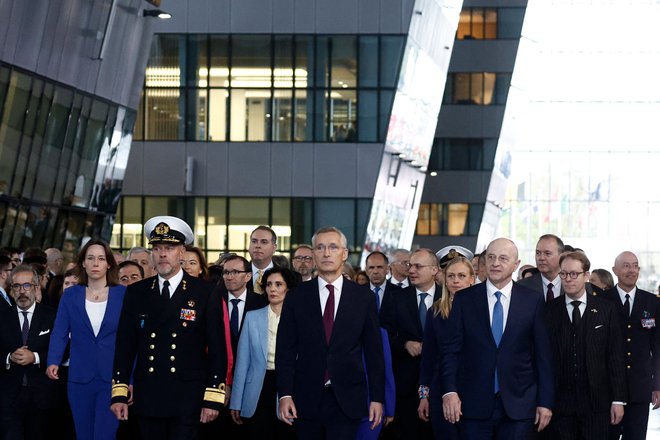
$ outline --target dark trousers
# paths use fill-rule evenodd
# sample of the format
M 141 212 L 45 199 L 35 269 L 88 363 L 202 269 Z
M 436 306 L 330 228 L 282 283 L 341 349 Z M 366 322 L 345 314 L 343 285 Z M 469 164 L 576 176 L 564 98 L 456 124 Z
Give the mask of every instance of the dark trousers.
M 532 438 L 534 425 L 534 419 L 514 420 L 508 417 L 504 409 L 500 396 L 498 394 L 495 398 L 493 414 L 489 419 L 475 419 L 463 418 L 459 425 L 459 438 L 466 440 L 484 439 L 507 440 L 524 440 Z
M 246 422 L 249 439 L 260 440 L 274 439 L 275 440 L 285 440 L 295 438 L 295 433 L 292 427 L 282 422 L 278 419 L 276 414 L 277 402 L 276 375 L 274 370 L 267 370 L 264 379 L 262 388 L 255 412 Z
M 562 440 L 602 440 L 607 438 L 610 424 L 610 412 L 593 413 L 589 412 L 579 415 L 575 414 L 567 415 L 559 413 L 553 415 L 549 428 L 553 439 Z
M 38 408 L 40 392 L 31 386 L 22 386 L 15 401 L 9 402 L 4 399 L 2 409 L 2 438 L 6 440 L 40 440 L 44 438 L 44 430 L 45 410 Z
M 321 415 L 319 419 L 313 419 L 298 418 L 294 423 L 298 440 L 355 440 L 356 435 L 360 420 L 348 418 L 341 409 L 331 386 L 323 389 L 319 414 Z
M 621 435 L 623 440 L 645 440 L 647 435 L 649 412 L 649 403 L 627 403 L 624 410 L 624 416 L 622 422 L 618 425 L 610 426 L 610 440 L 618 440 Z
M 438 393 L 435 396 L 431 395 L 429 404 L 431 424 L 432 424 L 433 438 L 436 440 L 459 440 L 457 425 L 449 423 L 444 417 L 443 408 L 442 403 L 443 405 L 442 397 L 437 395 Z
M 198 414 L 176 417 L 150 417 L 138 416 L 138 422 L 141 438 L 148 440 L 154 439 L 163 440 L 193 440 L 197 438 L 200 423 L 199 420 L 200 414 Z
M 417 410 L 419 403 L 419 398 L 416 392 L 407 394 L 398 393 L 396 397 L 395 412 L 394 420 L 389 428 L 383 431 L 383 437 L 389 440 L 417 439 L 428 440 L 432 438 L 432 433 L 431 424 L 420 420 Z

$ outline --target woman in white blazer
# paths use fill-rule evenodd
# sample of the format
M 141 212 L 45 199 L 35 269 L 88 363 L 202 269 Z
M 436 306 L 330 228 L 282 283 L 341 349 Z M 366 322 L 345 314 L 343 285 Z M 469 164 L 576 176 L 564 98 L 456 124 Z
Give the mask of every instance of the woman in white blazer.
M 274 360 L 275 356 L 277 329 L 283 302 L 288 291 L 297 285 L 297 279 L 291 271 L 284 268 L 275 267 L 264 272 L 261 283 L 264 292 L 268 295 L 269 306 L 247 312 L 238 345 L 230 405 L 232 419 L 238 424 L 246 424 L 249 439 L 285 439 L 294 438 L 294 434 L 290 427 L 277 419 L 277 396 Z

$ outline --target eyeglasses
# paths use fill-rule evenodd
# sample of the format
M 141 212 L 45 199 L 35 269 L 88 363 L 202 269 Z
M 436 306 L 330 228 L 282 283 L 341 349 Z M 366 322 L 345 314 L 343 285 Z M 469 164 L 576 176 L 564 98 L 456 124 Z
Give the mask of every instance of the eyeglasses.
M 416 263 L 406 263 L 405 266 L 408 269 L 414 268 L 416 270 L 420 270 L 421 268 L 428 267 L 435 267 L 435 265 L 424 265 Z
M 562 272 L 564 271 L 560 272 L 559 273 L 560 278 L 564 280 L 568 278 L 566 277 L 570 277 L 570 279 L 577 279 L 579 275 L 581 275 L 585 273 L 587 271 L 577 272 Z
M 314 249 L 315 252 L 321 253 L 325 253 L 327 249 L 330 253 L 336 253 L 338 252 L 343 248 L 334 243 L 327 246 L 323 244 L 321 244 L 317 245 Z
M 236 270 L 226 271 L 226 270 L 222 272 L 222 275 L 225 277 L 232 277 L 242 273 L 247 273 L 250 271 L 240 271 Z
M 300 262 L 304 261 L 305 262 L 311 262 L 313 258 L 310 256 L 296 256 L 292 258 L 295 259 L 293 260 Z
M 12 290 L 18 291 L 22 290 L 27 291 L 31 290 L 35 285 L 31 283 L 26 283 L 18 284 L 20 283 L 15 283 L 10 286 Z

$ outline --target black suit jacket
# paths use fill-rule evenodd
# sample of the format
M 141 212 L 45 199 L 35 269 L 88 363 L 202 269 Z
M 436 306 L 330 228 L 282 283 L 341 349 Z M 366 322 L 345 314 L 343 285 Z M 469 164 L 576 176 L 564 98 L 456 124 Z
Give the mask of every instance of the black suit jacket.
M 586 381 L 589 392 L 588 400 L 591 412 L 608 412 L 613 401 L 626 402 L 628 397 L 625 374 L 623 342 L 618 316 L 612 303 L 592 295 L 586 295 L 587 303 L 582 318 L 585 334 L 584 351 L 586 371 L 586 377 L 578 379 Z M 559 384 L 568 382 L 568 378 L 573 374 L 573 361 L 571 352 L 572 326 L 564 296 L 560 296 L 547 307 L 547 317 L 555 367 L 556 405 L 555 410 L 559 413 L 569 413 L 576 410 L 576 392 L 561 388 Z
M 21 327 L 16 306 L 0 311 L 0 355 L 2 364 L 0 368 L 0 387 L 2 391 L 0 398 L 3 402 L 2 408 L 7 404 L 14 404 L 20 391 L 24 374 L 26 377 L 28 385 L 37 390 L 38 397 L 35 403 L 39 409 L 46 409 L 54 406 L 54 390 L 55 382 L 47 378 L 45 374 L 50 338 L 55 318 L 55 311 L 47 306 L 37 304 L 30 324 L 27 345 L 32 352 L 38 353 L 41 363 L 23 366 L 11 362 L 9 370 L 4 367 L 8 355 L 23 346 Z
M 6 292 L 9 299 L 9 303 L 2 297 L 0 295 L 0 311 L 8 310 L 13 308 L 15 304 L 14 299 L 10 296 L 9 292 L 5 291 Z
M 261 308 L 268 304 L 268 299 L 266 295 L 258 294 L 248 288 L 246 298 L 245 305 L 243 308 L 243 313 L 240 319 L 240 323 L 238 335 L 232 335 L 231 338 L 232 351 L 234 354 L 234 365 L 236 360 L 237 346 L 244 322 L 245 314 L 249 311 Z M 227 309 L 229 314 L 229 295 L 228 291 L 223 291 L 223 299 L 227 305 Z
M 126 402 L 126 395 L 120 391 L 133 379 L 134 389 L 134 408 L 137 415 L 152 417 L 170 417 L 198 414 L 202 405 L 207 408 L 220 409 L 224 400 L 224 393 L 227 364 L 227 353 L 225 344 L 223 314 L 219 296 L 211 293 L 211 286 L 203 280 L 184 274 L 181 282 L 169 300 L 165 301 L 161 298 L 157 276 L 151 277 L 128 286 L 118 326 L 113 374 L 113 402 Z
M 417 393 L 420 368 L 421 356 L 412 357 L 404 348 L 407 341 L 423 342 L 423 331 L 419 315 L 416 288 L 412 285 L 397 292 L 394 296 L 394 319 L 392 323 L 388 322 L 387 327 L 391 347 L 397 394 L 411 395 Z M 441 298 L 443 288 L 436 284 L 433 302 Z
M 384 286 L 385 286 L 379 312 L 380 326 L 386 329 L 393 327 L 396 319 L 396 311 L 395 298 L 403 291 L 400 287 L 387 281 Z
M 660 333 L 656 327 L 660 318 L 660 299 L 649 292 L 637 288 L 630 317 L 626 316 L 616 285 L 615 287 L 604 292 L 600 297 L 610 300 L 615 303 L 615 309 L 619 311 L 619 319 L 624 340 L 624 350 L 626 354 L 626 365 L 629 393 L 629 403 L 647 403 L 651 401 L 652 391 L 660 391 Z M 655 319 L 655 326 L 648 328 L 643 327 L 642 319 Z
M 339 405 L 347 417 L 358 420 L 368 414 L 368 400 L 384 403 L 385 374 L 383 349 L 374 296 L 368 289 L 344 278 L 341 295 L 334 322 L 330 343 L 326 343 L 319 292 L 318 277 L 302 284 L 286 295 L 278 329 L 275 361 L 277 372 L 277 387 L 279 396 L 292 396 L 300 417 L 319 420 L 324 415 L 319 412 L 326 369 L 329 374 L 333 390 Z

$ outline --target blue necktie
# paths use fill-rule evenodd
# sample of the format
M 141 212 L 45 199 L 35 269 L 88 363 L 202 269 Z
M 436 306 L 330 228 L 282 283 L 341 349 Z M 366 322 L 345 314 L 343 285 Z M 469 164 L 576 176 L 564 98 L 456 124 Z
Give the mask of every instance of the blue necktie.
M 493 337 L 498 348 L 503 334 L 503 308 L 502 304 L 500 300 L 502 294 L 499 290 L 495 294 L 497 299 L 495 305 L 494 303 L 493 312 L 492 323 L 491 328 Z M 497 374 L 497 369 L 495 369 L 494 393 L 499 393 L 499 386 Z
M 236 298 L 230 300 L 232 304 L 232 309 L 230 317 L 230 327 L 231 333 L 233 337 L 237 337 L 239 332 L 239 324 L 238 305 L 241 300 Z
M 423 330 L 425 327 L 427 311 L 427 310 L 425 302 L 425 299 L 428 295 L 428 293 L 424 293 L 424 292 L 419 294 L 420 298 L 419 307 L 418 309 L 420 321 Z
M 373 291 L 376 297 L 377 310 L 380 310 L 380 299 L 379 295 L 380 289 L 379 287 L 375 287 Z

